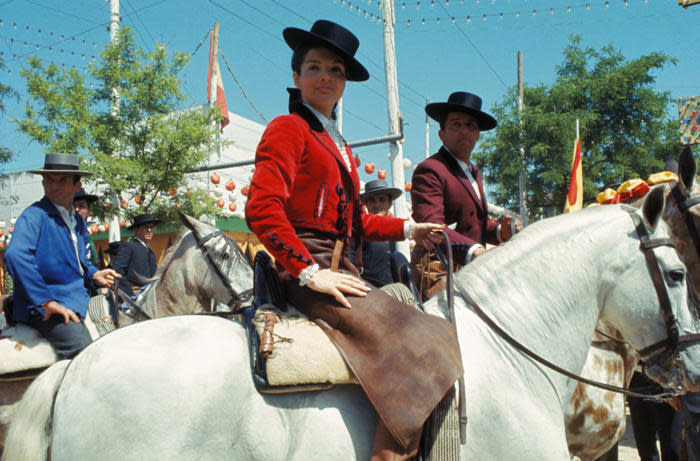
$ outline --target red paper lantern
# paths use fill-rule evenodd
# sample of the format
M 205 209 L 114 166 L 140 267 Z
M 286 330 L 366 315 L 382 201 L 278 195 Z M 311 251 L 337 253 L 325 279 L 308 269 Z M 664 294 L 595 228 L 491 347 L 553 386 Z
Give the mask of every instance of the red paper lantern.
M 9 230 L 9 234 L 12 234 L 14 230 L 14 225 L 12 226 L 10 226 Z
M 109 222 L 105 222 L 104 225 L 103 225 L 106 232 L 109 232 L 110 228 L 110 224 Z
M 134 198 L 134 202 L 138 205 L 141 203 L 141 199 L 140 195 L 136 195 Z
M 0 228 L 0 236 L 1 238 L 4 234 L 4 229 Z
M 3 249 L 4 247 L 4 242 L 0 241 L 0 249 Z
M 405 192 L 410 192 L 412 187 L 412 183 L 410 182 L 406 182 L 405 185 Z
M 361 159 L 357 156 L 355 156 L 355 161 L 356 167 L 359 167 L 361 164 Z
M 123 208 L 127 208 L 128 206 L 128 202 L 125 200 L 122 201 L 122 206 Z
M 236 211 L 237 207 L 237 204 L 235 202 L 231 202 L 230 204 L 229 202 L 229 211 L 233 212 Z
M 125 227 L 126 223 L 124 218 L 120 218 L 119 220 L 119 224 L 121 228 Z
M 247 196 L 249 192 L 249 186 L 246 185 L 241 188 L 241 194 L 245 196 Z
M 223 199 L 219 198 L 216 202 L 216 204 L 219 208 L 223 208 L 225 203 Z
M 381 169 L 379 170 L 378 171 L 378 178 L 382 180 L 386 179 L 387 175 L 387 174 L 386 170 Z
M 178 189 L 174 187 L 171 186 L 169 189 L 169 194 L 172 196 L 176 195 L 178 191 Z
M 236 185 L 234 181 L 232 180 L 228 180 L 225 184 L 225 188 L 229 191 L 233 191 L 235 189 Z
M 220 182 L 220 175 L 217 173 L 215 172 L 211 174 L 210 179 L 213 184 L 218 185 Z
M 375 167 L 374 163 L 370 162 L 368 162 L 365 166 L 365 171 L 367 174 L 371 174 L 375 171 Z

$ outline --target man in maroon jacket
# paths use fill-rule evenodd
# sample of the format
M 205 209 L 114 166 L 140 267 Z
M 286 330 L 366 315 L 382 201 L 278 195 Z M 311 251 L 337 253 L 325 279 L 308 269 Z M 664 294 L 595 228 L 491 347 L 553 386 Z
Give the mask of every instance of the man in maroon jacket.
M 479 169 L 470 162 L 470 156 L 482 132 L 495 128 L 497 123 L 493 117 L 481 110 L 482 100 L 476 95 L 465 92 L 455 92 L 450 95 L 447 102 L 428 104 L 425 109 L 429 116 L 440 123 L 439 136 L 443 144 L 439 151 L 418 165 L 413 174 L 411 194 L 413 210 L 413 219 L 417 222 L 431 222 L 457 226 L 446 230 L 452 243 L 456 270 L 486 251 L 486 243 L 497 245 L 509 239 L 512 233 L 509 216 L 500 224 L 488 217 L 486 196 Z M 412 256 L 411 266 L 416 283 L 425 299 L 444 287 L 445 272 L 431 250 L 417 243 Z M 513 227 L 516 232 L 522 229 L 522 224 L 517 221 Z

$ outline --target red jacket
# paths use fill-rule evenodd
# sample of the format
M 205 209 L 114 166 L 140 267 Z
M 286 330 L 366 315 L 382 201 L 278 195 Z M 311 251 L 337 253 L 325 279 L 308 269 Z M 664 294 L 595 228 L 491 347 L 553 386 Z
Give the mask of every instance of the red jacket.
M 345 154 L 352 171 L 348 170 L 333 140 L 310 110 L 298 102 L 292 114 L 278 117 L 272 120 L 264 132 L 256 152 L 255 169 L 246 205 L 246 220 L 249 227 L 257 236 L 266 248 L 285 269 L 295 276 L 308 266 L 314 264 L 313 258 L 307 249 L 297 237 L 297 231 L 310 230 L 334 239 L 341 238 L 348 242 L 351 236 L 371 240 L 404 240 L 404 220 L 360 212 L 359 202 L 359 178 L 351 149 L 346 145 Z M 359 221 L 353 222 L 356 216 L 362 217 Z
M 438 152 L 419 164 L 413 174 L 411 191 L 413 214 L 413 219 L 417 222 L 431 222 L 449 225 L 456 223 L 455 230 L 447 229 L 447 233 L 457 250 L 462 249 L 466 251 L 477 242 L 483 245 L 487 243 L 498 244 L 497 230 L 498 222 L 488 218 L 486 198 L 479 169 L 473 167 L 472 174 L 478 185 L 482 200 L 477 197 L 474 188 L 455 158 L 443 147 Z

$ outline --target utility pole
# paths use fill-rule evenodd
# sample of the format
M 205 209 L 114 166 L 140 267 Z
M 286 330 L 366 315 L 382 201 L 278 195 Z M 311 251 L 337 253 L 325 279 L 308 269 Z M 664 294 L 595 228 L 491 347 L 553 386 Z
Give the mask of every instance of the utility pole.
M 527 226 L 527 208 L 526 201 L 527 197 L 525 169 L 525 153 L 523 141 L 524 136 L 522 116 L 524 97 L 522 52 L 518 51 L 517 55 L 518 89 L 518 117 L 521 129 L 520 132 L 520 141 L 519 156 L 520 162 L 519 185 L 519 212 L 523 222 L 523 226 Z
M 425 154 L 426 160 L 430 155 L 430 150 L 429 129 L 429 118 L 426 111 L 425 118 Z M 426 98 L 426 107 L 429 103 L 429 98 Z
M 110 37 L 110 43 L 117 42 L 120 23 L 119 4 L 119 0 L 110 0 L 110 23 L 109 27 Z M 109 231 L 109 242 L 117 242 L 121 240 L 121 235 L 119 217 L 116 213 L 112 218 Z M 115 87 L 112 91 L 111 112 L 113 116 L 118 116 L 120 101 L 119 88 Z M 113 209 L 118 211 L 121 206 L 120 200 L 115 192 L 111 198 Z
M 394 0 L 383 0 L 381 6 L 383 25 L 383 39 L 385 52 L 384 61 L 386 86 L 387 90 L 387 104 L 389 127 L 389 135 L 397 135 L 401 133 L 401 117 L 399 107 L 395 47 L 394 27 L 395 23 Z M 405 185 L 402 149 L 401 141 L 391 141 L 390 146 L 391 174 L 393 187 L 399 188 L 403 193 L 394 201 L 394 216 L 408 219 L 408 215 L 404 191 Z M 410 249 L 407 241 L 396 242 L 397 250 L 410 258 Z

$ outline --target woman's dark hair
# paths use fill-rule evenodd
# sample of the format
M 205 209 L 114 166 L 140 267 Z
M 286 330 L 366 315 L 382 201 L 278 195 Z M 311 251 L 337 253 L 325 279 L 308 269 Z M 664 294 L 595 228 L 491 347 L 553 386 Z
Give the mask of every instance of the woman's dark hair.
M 308 52 L 312 47 L 307 44 L 302 44 L 295 49 L 292 56 L 291 64 L 292 70 L 298 74 L 302 73 L 301 72 L 301 67 L 304 58 Z

